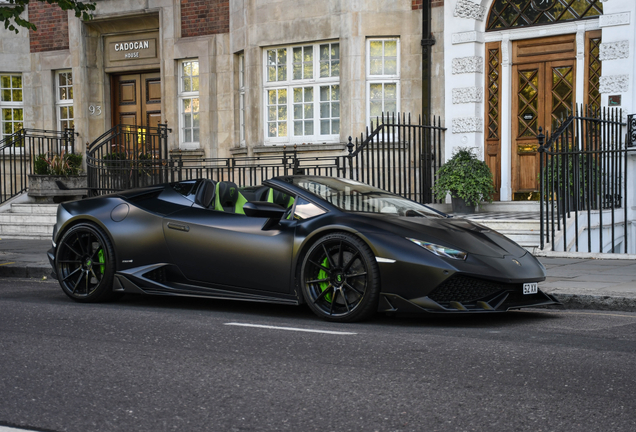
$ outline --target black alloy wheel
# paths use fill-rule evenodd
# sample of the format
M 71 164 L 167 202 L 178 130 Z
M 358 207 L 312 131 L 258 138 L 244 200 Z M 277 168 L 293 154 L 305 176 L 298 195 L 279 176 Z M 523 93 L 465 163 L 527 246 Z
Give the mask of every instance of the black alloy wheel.
M 72 227 L 64 235 L 57 246 L 55 263 L 58 280 L 64 292 L 72 299 L 81 302 L 97 302 L 109 300 L 115 296 L 112 289 L 114 270 L 114 253 L 110 242 L 104 233 L 96 226 L 87 223 L 83 223 Z
M 334 233 L 322 237 L 309 249 L 302 262 L 300 277 L 302 292 L 310 308 L 319 316 L 329 321 L 348 322 L 361 320 L 369 317 L 375 313 L 377 309 L 379 294 L 379 281 L 377 265 L 374 255 L 366 244 L 355 236 L 345 233 Z

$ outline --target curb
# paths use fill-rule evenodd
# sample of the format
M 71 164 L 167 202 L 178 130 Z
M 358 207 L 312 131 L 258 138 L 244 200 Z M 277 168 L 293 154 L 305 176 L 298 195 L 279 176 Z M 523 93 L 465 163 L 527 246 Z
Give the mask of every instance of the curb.
M 626 297 L 602 296 L 589 295 L 571 294 L 551 294 L 554 296 L 562 303 L 565 309 L 574 309 L 597 310 L 611 311 L 636 312 L 636 298 Z
M 27 265 L 12 263 L 7 263 L 9 264 L 0 265 L 0 277 L 5 278 L 5 277 L 24 278 L 36 278 L 41 279 L 44 277 L 49 277 L 52 270 L 50 266 L 34 264 L 35 265 Z

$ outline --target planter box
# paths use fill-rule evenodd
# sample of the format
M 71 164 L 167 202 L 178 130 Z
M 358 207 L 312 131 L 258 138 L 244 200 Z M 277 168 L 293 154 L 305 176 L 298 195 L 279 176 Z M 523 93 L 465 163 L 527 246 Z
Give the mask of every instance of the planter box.
M 87 175 L 69 176 L 41 175 L 28 175 L 29 182 L 28 195 L 35 198 L 39 201 L 49 201 L 58 202 L 82 198 L 88 194 L 87 183 Z

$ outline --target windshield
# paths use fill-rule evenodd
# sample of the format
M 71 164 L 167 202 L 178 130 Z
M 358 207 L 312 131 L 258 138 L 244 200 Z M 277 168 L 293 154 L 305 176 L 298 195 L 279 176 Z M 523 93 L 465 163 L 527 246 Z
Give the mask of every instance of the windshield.
M 294 177 L 291 179 L 293 184 L 323 199 L 344 211 L 391 214 L 402 216 L 437 218 L 445 217 L 429 207 L 406 199 L 402 197 L 365 184 L 351 180 L 338 178 Z

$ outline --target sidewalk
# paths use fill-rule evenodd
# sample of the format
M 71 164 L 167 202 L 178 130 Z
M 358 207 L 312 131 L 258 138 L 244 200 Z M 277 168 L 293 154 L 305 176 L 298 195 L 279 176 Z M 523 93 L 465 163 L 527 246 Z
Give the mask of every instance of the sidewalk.
M 549 294 L 554 294 L 569 309 L 589 309 L 623 311 L 636 311 L 636 260 L 626 259 L 559 258 L 558 258 L 539 257 L 540 261 L 546 266 L 548 278 L 539 285 L 540 289 Z M 0 278 L 12 277 L 41 279 L 50 277 L 51 269 L 45 253 L 52 246 L 49 240 L 26 240 L 0 239 Z

